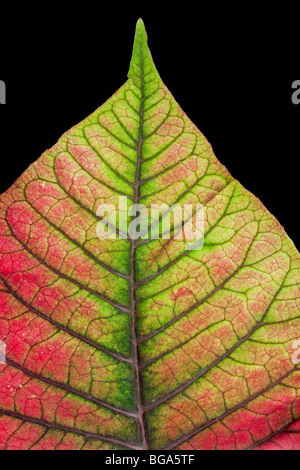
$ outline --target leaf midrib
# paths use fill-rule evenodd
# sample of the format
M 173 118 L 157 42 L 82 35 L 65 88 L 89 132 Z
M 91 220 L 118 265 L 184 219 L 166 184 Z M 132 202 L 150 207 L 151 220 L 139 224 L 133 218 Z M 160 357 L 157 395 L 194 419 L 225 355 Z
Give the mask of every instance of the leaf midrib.
M 138 348 L 136 322 L 136 307 L 135 284 L 135 257 L 136 241 L 132 238 L 130 238 L 131 242 L 131 259 L 130 263 L 131 267 L 130 283 L 131 301 L 132 329 L 132 341 L 133 357 L 136 379 L 136 393 L 138 413 L 138 417 L 142 441 L 143 450 L 147 450 L 148 446 L 146 434 L 146 430 L 144 420 L 144 410 L 143 405 L 141 380 Z M 144 90 L 144 78 L 143 55 L 141 44 L 140 46 L 141 84 L 141 101 L 139 117 L 140 115 L 139 136 L 137 148 L 137 164 L 135 185 L 134 204 L 138 204 L 139 198 L 140 176 L 140 170 L 142 159 L 143 129 L 144 103 L 145 99 Z

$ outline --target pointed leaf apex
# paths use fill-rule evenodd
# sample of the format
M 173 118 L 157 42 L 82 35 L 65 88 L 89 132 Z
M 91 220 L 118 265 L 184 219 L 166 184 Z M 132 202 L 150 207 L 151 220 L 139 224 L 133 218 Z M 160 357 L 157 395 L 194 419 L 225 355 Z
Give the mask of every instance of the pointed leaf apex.
M 144 22 L 143 22 L 142 18 L 138 18 L 140 19 L 137 22 L 136 27 L 135 36 L 140 36 L 141 39 L 145 41 L 146 45 L 147 43 L 147 35 Z
M 140 17 L 136 25 L 135 35 L 132 56 L 129 70 L 128 75 L 139 88 L 143 87 L 143 78 L 146 72 L 148 75 L 153 74 L 159 77 L 155 67 L 147 41 L 147 35 L 145 27 L 143 20 Z

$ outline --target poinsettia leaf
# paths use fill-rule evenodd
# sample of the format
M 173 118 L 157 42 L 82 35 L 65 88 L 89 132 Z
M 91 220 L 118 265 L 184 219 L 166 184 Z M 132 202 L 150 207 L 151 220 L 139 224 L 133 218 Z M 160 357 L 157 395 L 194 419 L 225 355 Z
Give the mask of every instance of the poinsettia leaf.
M 108 101 L 90 116 L 64 134 L 53 148 L 44 152 L 0 199 L 0 339 L 5 346 L 6 360 L 0 367 L 0 449 L 204 449 L 299 448 L 300 390 L 300 371 L 295 356 L 295 343 L 300 337 L 299 296 L 299 254 L 281 226 L 257 198 L 239 184 L 216 158 L 208 141 L 185 114 L 162 82 L 151 57 L 143 21 L 138 20 L 128 80 Z M 97 211 L 100 204 L 109 204 L 117 208 L 121 197 L 127 197 L 130 204 L 202 204 L 205 208 L 204 243 L 201 249 L 188 250 L 185 241 L 172 236 L 168 239 L 98 238 L 97 229 L 101 217 Z M 121 212 L 117 212 L 117 230 L 121 233 Z

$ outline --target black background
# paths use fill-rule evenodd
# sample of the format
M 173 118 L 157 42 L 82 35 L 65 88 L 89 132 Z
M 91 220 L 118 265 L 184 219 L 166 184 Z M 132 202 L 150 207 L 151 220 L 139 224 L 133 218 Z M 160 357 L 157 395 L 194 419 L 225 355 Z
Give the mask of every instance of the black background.
M 0 79 L 7 83 L 7 105 L 0 106 L 1 142 L 0 193 L 6 190 L 25 169 L 45 150 L 53 146 L 64 132 L 91 113 L 106 100 L 125 82 L 129 65 L 136 21 L 141 16 L 145 22 L 154 61 L 163 80 L 183 109 L 211 143 L 217 157 L 240 182 L 260 199 L 270 212 L 274 214 L 299 248 L 298 221 L 300 143 L 299 139 L 300 105 L 294 106 L 291 101 L 293 81 L 300 78 L 299 55 L 299 14 L 293 9 L 272 6 L 272 10 L 264 13 L 252 3 L 236 6 L 211 2 L 208 9 L 204 3 L 179 2 L 138 5 L 126 4 L 121 8 L 116 2 L 108 4 L 88 2 L 78 4 L 73 2 L 57 5 L 50 3 L 22 7 L 15 5 L 15 11 L 5 12 L 2 18 Z

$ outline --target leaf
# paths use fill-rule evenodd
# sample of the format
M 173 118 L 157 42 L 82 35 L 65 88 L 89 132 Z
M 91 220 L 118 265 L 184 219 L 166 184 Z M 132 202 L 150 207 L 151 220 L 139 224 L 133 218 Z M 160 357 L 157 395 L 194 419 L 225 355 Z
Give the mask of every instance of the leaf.
M 0 338 L 6 345 L 7 363 L 0 366 L 0 448 L 5 449 L 194 449 L 299 448 L 300 390 L 300 366 L 293 363 L 294 341 L 300 339 L 299 296 L 299 254 L 281 226 L 256 198 L 240 185 L 217 160 L 209 143 L 181 109 L 160 79 L 149 51 L 143 22 L 138 20 L 128 81 L 102 106 L 86 119 L 63 135 L 56 145 L 42 155 L 0 199 Z M 133 203 L 200 203 L 205 205 L 205 240 L 202 250 L 187 251 L 184 240 L 98 239 L 96 232 L 98 222 L 97 207 L 102 203 L 118 204 L 119 196 L 126 196 Z

